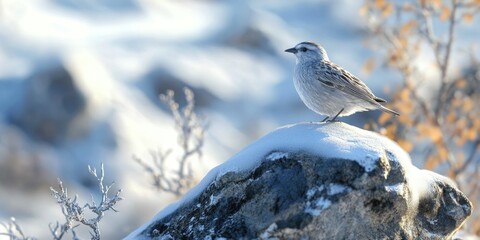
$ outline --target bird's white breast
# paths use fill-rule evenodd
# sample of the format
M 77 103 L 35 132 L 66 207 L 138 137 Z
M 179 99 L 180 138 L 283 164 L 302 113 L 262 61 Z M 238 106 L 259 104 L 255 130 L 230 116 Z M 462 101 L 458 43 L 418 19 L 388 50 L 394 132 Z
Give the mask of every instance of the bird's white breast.
M 345 109 L 340 116 L 346 116 L 354 113 L 355 112 L 368 110 L 364 106 L 364 102 L 357 98 L 352 97 L 342 91 L 324 84 L 320 82 L 316 73 L 315 66 L 316 62 L 308 62 L 304 63 L 300 62 L 296 64 L 294 74 L 294 85 L 301 99 L 308 108 L 317 113 L 323 115 L 332 116 L 336 115 L 343 107 Z M 323 80 L 331 81 L 331 79 L 325 79 Z

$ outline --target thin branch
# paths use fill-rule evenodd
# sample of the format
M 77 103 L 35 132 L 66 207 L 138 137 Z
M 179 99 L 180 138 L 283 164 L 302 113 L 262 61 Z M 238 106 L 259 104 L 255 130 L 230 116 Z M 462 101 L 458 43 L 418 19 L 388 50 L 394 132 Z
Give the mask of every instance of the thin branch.
M 478 152 L 477 149 L 479 145 L 480 147 L 480 139 L 476 139 L 476 140 L 473 144 L 472 148 L 469 154 L 469 155 L 465 161 L 462 165 L 462 166 L 454 170 L 456 175 L 460 174 L 464 171 L 466 170 L 467 166 L 469 166 L 475 158 L 474 158 L 477 152 Z
M 3 226 L 4 230 L 8 232 L 4 233 L 0 232 L 0 235 L 6 236 L 10 238 L 10 240 L 35 240 L 37 239 L 33 237 L 29 237 L 25 236 L 21 227 L 17 222 L 15 218 L 11 217 L 9 221 L 6 223 L 0 223 L 1 226 Z
M 443 103 L 446 103 L 445 95 L 444 91 L 447 84 L 447 73 L 450 59 L 451 51 L 454 40 L 454 34 L 456 22 L 456 15 L 458 8 L 459 0 L 451 0 L 452 8 L 449 20 L 448 36 L 446 44 L 446 48 L 445 50 L 444 57 L 439 65 L 441 68 L 441 79 L 440 77 L 441 84 L 439 92 L 437 106 L 435 109 L 435 114 L 437 121 L 441 123 L 440 119 L 438 119 L 440 116 L 440 112 L 443 108 Z
M 191 165 L 192 159 L 196 154 L 200 160 L 202 154 L 202 150 L 204 143 L 205 126 L 197 115 L 194 110 L 195 106 L 194 95 L 190 89 L 186 88 L 184 90 L 187 105 L 181 108 L 178 103 L 174 101 L 174 92 L 170 90 L 160 96 L 161 101 L 164 102 L 169 109 L 173 117 L 178 136 L 177 141 L 180 151 L 175 163 L 169 160 L 173 149 L 170 149 L 164 152 L 159 150 L 151 153 L 151 161 L 147 162 L 135 156 L 133 157 L 136 162 L 140 164 L 143 168 L 152 178 L 154 187 L 158 190 L 172 193 L 178 196 L 182 194 L 193 185 L 193 173 Z M 173 171 L 167 173 L 168 166 L 174 166 Z
M 71 232 L 73 236 L 73 239 L 79 239 L 74 229 L 81 225 L 88 226 L 91 230 L 91 239 L 99 240 L 101 235 L 99 225 L 100 222 L 104 216 L 105 212 L 111 210 L 117 213 L 117 210 L 113 207 L 124 198 L 120 197 L 121 189 L 119 189 L 111 198 L 108 194 L 114 183 L 105 186 L 104 181 L 105 172 L 103 162 L 101 165 L 100 174 L 98 174 L 96 169 L 88 166 L 89 172 L 93 177 L 95 177 L 98 183 L 98 187 L 101 193 L 101 199 L 98 206 L 92 196 L 92 203 L 87 203 L 82 206 L 77 202 L 78 196 L 71 198 L 68 195 L 68 191 L 64 186 L 61 180 L 58 178 L 58 191 L 52 187 L 50 189 L 54 198 L 55 198 L 60 206 L 65 219 L 65 223 L 61 224 L 58 222 L 54 225 L 50 223 L 49 228 L 54 240 L 59 240 L 63 238 L 67 232 Z M 85 212 L 87 209 L 94 214 L 94 217 L 88 218 Z

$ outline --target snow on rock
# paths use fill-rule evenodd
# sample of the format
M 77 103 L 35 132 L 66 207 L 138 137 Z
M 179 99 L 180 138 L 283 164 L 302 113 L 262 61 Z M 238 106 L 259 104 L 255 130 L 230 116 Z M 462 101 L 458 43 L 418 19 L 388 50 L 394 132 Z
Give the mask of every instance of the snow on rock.
M 286 152 L 273 152 L 271 153 L 267 156 L 266 157 L 267 160 L 273 161 L 284 158 L 288 157 L 288 153 Z
M 418 169 L 412 165 L 409 156 L 396 144 L 383 136 L 342 123 L 302 123 L 279 128 L 249 146 L 213 170 L 193 189 L 180 200 L 161 211 L 154 219 L 130 234 L 126 239 L 163 239 L 167 236 L 174 238 L 209 239 L 225 238 L 229 239 L 278 237 L 296 239 L 300 238 L 311 239 L 421 238 L 442 239 L 451 236 L 471 213 L 471 203 L 448 179 L 428 171 Z

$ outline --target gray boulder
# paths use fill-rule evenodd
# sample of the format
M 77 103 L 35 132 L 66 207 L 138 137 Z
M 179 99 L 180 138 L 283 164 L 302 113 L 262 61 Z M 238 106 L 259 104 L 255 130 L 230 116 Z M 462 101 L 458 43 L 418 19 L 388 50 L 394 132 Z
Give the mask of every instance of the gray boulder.
M 86 118 L 87 101 L 84 95 L 78 87 L 75 81 L 67 70 L 61 63 L 51 65 L 44 67 L 36 71 L 30 78 L 25 81 L 25 90 L 20 104 L 12 110 L 9 116 L 9 121 L 21 129 L 34 139 L 50 143 L 57 143 L 69 138 L 76 134 L 82 127 L 83 122 L 79 119 Z
M 448 179 L 429 171 L 418 169 L 412 165 L 408 155 L 394 143 L 385 137 L 341 123 L 299 124 L 281 128 L 267 135 L 210 172 L 201 183 L 182 199 L 163 210 L 151 221 L 130 234 L 126 239 L 405 239 L 449 239 L 472 212 L 472 205 L 462 192 Z

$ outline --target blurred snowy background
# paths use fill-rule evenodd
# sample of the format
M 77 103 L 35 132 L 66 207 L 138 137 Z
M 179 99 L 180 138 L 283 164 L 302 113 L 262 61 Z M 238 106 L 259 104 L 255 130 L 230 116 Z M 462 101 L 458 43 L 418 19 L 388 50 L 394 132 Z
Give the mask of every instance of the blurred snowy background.
M 174 196 L 156 191 L 142 168 L 131 159 L 135 155 L 148 160 L 151 149 L 175 147 L 177 138 L 171 116 L 157 96 L 172 88 L 180 104 L 185 104 L 182 88 L 186 86 L 193 90 L 197 103 L 197 111 L 208 123 L 203 159 L 195 167 L 198 180 L 211 168 L 225 160 L 255 139 L 282 125 L 306 121 L 318 121 L 323 118 L 311 112 L 300 101 L 293 86 L 292 77 L 295 57 L 282 51 L 306 40 L 321 43 L 327 50 L 332 60 L 364 80 L 380 98 L 390 99 L 384 87 L 394 88 L 399 76 L 383 69 L 378 69 L 369 74 L 362 70 L 365 62 L 374 54 L 364 46 L 365 30 L 358 12 L 363 1 L 266 0 L 262 1 L 228 0 L 224 1 L 206 0 L 101 0 L 0 0 L 0 222 L 14 216 L 27 234 L 42 239 L 51 238 L 47 225 L 64 219 L 49 190 L 49 186 L 56 186 L 56 179 L 61 177 L 71 194 L 78 193 L 84 201 L 89 201 L 90 195 L 98 189 L 88 172 L 87 165 L 98 167 L 104 161 L 108 182 L 115 181 L 125 199 L 118 204 L 119 213 L 108 212 L 101 224 L 104 239 L 119 239 L 150 219 L 167 204 L 175 200 Z M 380 113 L 367 111 L 341 120 L 359 127 Z M 476 35 L 464 34 L 470 41 Z

